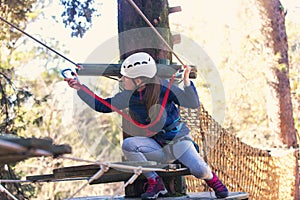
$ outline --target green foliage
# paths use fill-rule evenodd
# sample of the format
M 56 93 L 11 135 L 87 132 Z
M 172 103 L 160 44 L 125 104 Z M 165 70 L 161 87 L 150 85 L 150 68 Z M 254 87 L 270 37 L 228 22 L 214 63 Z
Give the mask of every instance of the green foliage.
M 20 129 L 24 129 L 24 126 L 18 126 L 18 121 L 23 121 L 22 113 L 23 113 L 21 109 L 20 108 L 20 104 L 21 104 L 27 100 L 28 98 L 32 96 L 32 94 L 25 89 L 23 88 L 16 88 L 16 87 L 13 83 L 10 78 L 3 73 L 0 73 L 0 108 L 3 114 L 3 115 L 0 116 L 0 132 L 3 133 L 17 134 L 17 133 Z
M 0 7 L 1 17 L 5 18 L 8 21 L 19 26 L 21 29 L 25 28 L 27 23 L 29 19 L 33 19 L 31 18 L 33 17 L 28 14 L 33 13 L 33 9 L 37 1 L 38 0 L 9 0 L 11 1 L 6 1 L 2 2 Z M 1 21 L 0 24 L 1 24 L 1 28 L 0 35 L 1 45 L 5 46 L 10 49 L 14 47 L 16 42 L 20 37 L 21 33 L 13 29 L 9 26 Z
M 61 16 L 66 27 L 70 27 L 72 30 L 71 36 L 79 37 L 83 37 L 83 36 L 86 32 L 92 25 L 92 19 L 95 14 L 93 14 L 97 11 L 94 6 L 94 0 L 86 0 L 82 1 L 78 0 L 61 0 L 62 5 L 64 5 L 65 9 Z

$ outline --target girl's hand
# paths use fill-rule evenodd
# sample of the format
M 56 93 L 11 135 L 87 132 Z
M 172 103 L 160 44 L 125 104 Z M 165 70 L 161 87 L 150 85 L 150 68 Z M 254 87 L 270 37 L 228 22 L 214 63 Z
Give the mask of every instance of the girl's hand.
M 191 67 L 190 67 L 186 65 L 184 67 L 183 78 L 184 86 L 188 87 L 189 85 L 190 87 L 190 80 L 189 76 L 191 71 Z
M 79 80 L 76 80 L 72 78 L 65 78 L 64 81 L 66 81 L 70 87 L 76 89 L 76 90 L 80 90 L 81 86 L 81 82 L 80 84 Z

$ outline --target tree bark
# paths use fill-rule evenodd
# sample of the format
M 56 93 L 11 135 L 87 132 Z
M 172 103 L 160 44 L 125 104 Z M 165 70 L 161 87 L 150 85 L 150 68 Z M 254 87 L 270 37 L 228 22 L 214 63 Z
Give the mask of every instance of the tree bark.
M 289 147 L 297 148 L 297 132 L 295 126 L 293 115 L 292 102 L 291 97 L 290 84 L 288 76 L 289 70 L 288 49 L 288 45 L 285 24 L 285 12 L 279 0 L 262 0 L 261 13 L 264 20 L 262 31 L 266 35 L 265 42 L 266 48 L 271 49 L 274 57 L 273 62 L 268 66 L 266 71 L 270 94 L 268 97 L 268 117 L 269 125 L 272 131 L 278 134 L 283 144 Z M 294 199 L 299 199 L 299 167 L 298 159 L 296 159 L 296 164 L 294 173 L 295 175 L 295 188 Z M 295 151 L 296 158 L 298 158 L 298 151 Z
M 158 64 L 165 60 L 164 64 L 167 64 L 172 61 L 172 55 L 167 48 L 160 39 L 140 15 L 132 6 L 127 0 L 118 0 L 118 23 L 119 43 L 120 59 L 121 61 L 130 55 L 134 53 L 143 51 L 149 53 L 154 59 Z M 167 0 L 133 0 L 136 5 L 171 47 L 172 46 L 171 39 L 171 33 L 169 27 L 169 22 L 168 18 L 169 12 L 169 5 Z M 123 119 L 123 127 L 130 127 Z M 124 132 L 123 137 L 124 139 L 129 136 Z M 130 130 L 129 128 L 125 129 Z
M 288 50 L 288 46 L 285 25 L 285 14 L 282 6 L 279 0 L 261 0 L 262 10 L 261 9 L 262 18 L 265 18 L 262 30 L 266 37 L 265 40 L 265 47 L 272 50 L 273 62 L 268 66 L 266 71 L 270 94 L 268 97 L 268 119 L 270 128 L 279 135 L 283 143 L 289 147 L 296 147 L 297 143 L 296 138 L 296 131 L 294 122 L 290 88 L 290 84 L 288 76 L 289 71 Z
M 161 60 L 167 60 L 171 61 L 172 56 L 168 49 L 144 20 L 130 4 L 127 0 L 118 0 L 118 24 L 119 40 L 120 60 L 124 59 L 133 53 L 143 51 L 149 53 L 157 62 L 161 62 Z M 168 18 L 169 12 L 169 6 L 167 0 L 133 0 L 136 4 L 151 23 L 158 31 L 171 47 L 171 34 L 169 28 L 169 22 Z

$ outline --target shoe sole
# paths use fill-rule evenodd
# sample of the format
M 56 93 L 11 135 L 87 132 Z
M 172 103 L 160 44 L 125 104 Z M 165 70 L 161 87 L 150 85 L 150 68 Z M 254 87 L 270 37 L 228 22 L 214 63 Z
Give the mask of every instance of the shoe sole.
M 157 199 L 160 194 L 163 195 L 167 194 L 168 192 L 166 189 L 165 190 L 159 191 L 155 196 L 142 199 L 143 200 L 148 200 L 151 199 L 149 200 L 153 199 Z

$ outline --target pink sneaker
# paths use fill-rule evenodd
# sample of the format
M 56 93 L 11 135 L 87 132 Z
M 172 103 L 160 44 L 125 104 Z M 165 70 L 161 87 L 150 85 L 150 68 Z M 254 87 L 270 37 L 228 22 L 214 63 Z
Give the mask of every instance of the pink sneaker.
M 168 193 L 167 189 L 166 189 L 162 180 L 160 177 L 155 178 L 157 179 L 153 179 L 149 178 L 147 183 L 148 187 L 146 191 L 146 192 L 141 195 L 142 200 L 155 199 L 161 194 L 162 195 L 166 195 L 164 194 Z
M 214 191 L 217 198 L 224 198 L 228 196 L 228 190 L 226 186 L 222 183 L 214 172 L 211 174 L 213 174 L 213 178 L 210 180 L 205 180 L 208 186 L 212 188 Z

